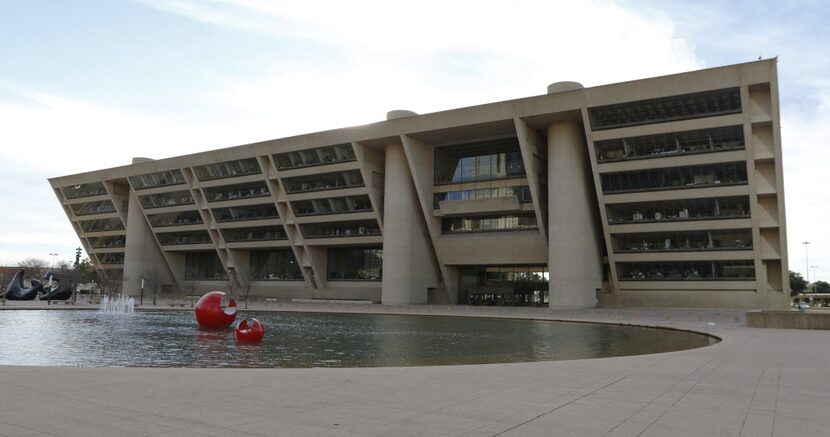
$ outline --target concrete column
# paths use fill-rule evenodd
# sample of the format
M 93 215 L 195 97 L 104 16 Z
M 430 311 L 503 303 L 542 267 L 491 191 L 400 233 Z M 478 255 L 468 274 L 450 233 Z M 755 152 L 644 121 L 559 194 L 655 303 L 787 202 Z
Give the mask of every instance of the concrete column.
M 122 289 L 123 293 L 137 297 L 140 291 L 142 278 L 146 279 L 145 292 L 145 303 L 149 292 L 152 293 L 150 281 L 157 280 L 164 284 L 171 283 L 169 271 L 164 258 L 155 241 L 151 231 L 139 207 L 139 201 L 135 193 L 131 191 L 129 195 L 129 203 L 127 216 L 124 270 Z
M 435 263 L 433 259 L 431 242 L 407 161 L 403 146 L 396 143 L 385 148 L 384 210 L 383 253 L 382 304 L 426 304 L 428 299 L 428 288 L 436 282 Z
M 596 199 L 582 125 L 575 121 L 558 121 L 547 127 L 548 168 L 549 234 L 550 308 L 583 308 L 596 306 L 596 290 L 602 286 L 602 264 L 596 207 Z

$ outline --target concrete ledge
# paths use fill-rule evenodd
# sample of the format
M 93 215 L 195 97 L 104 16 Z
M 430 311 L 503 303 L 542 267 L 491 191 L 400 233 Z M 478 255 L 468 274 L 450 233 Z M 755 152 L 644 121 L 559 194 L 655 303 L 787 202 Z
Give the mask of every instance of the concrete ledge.
M 373 303 L 371 300 L 344 299 L 325 299 L 303 298 L 295 298 L 290 301 L 293 303 L 307 303 L 330 304 L 350 304 L 369 305 Z
M 830 330 L 830 313 L 801 312 L 789 311 L 748 311 L 746 318 L 748 327 L 761 328 L 794 329 L 811 329 Z

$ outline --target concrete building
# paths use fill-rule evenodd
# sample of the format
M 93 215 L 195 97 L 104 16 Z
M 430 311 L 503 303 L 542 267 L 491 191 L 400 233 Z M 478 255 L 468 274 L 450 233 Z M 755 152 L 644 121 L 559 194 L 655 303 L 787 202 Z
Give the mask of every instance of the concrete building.
M 136 294 L 142 281 L 167 293 L 195 294 L 208 289 L 232 289 L 261 298 L 359 299 L 392 304 L 423 303 L 509 305 L 547 305 L 558 308 L 613 306 L 785 308 L 789 300 L 787 254 L 776 59 L 588 88 L 574 82 L 554 83 L 543 95 L 422 115 L 392 110 L 385 121 L 159 160 L 136 158 L 130 165 L 49 179 L 88 254 L 102 274 L 122 284 L 125 292 Z

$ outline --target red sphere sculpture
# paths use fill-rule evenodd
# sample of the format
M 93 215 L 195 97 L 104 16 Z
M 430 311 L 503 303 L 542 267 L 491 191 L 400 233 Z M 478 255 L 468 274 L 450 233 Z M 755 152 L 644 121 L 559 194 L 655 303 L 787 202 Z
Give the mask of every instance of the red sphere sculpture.
M 225 292 L 215 291 L 211 291 L 200 298 L 196 304 L 195 309 L 195 316 L 196 320 L 201 327 L 210 329 L 225 328 L 229 327 L 234 322 L 237 312 L 236 302 L 232 299 L 229 300 L 229 304 L 225 309 L 222 305 L 222 300 L 225 295 Z
M 238 341 L 243 342 L 259 342 L 264 336 L 265 331 L 264 327 L 258 319 L 252 317 L 250 325 L 247 319 L 240 322 L 237 327 L 235 333 Z

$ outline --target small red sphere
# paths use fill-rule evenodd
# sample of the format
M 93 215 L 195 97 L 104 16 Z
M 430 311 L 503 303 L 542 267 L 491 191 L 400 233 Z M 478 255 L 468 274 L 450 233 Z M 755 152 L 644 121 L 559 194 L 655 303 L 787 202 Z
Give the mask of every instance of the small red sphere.
M 236 317 L 237 311 L 235 300 L 230 299 L 227 308 L 222 306 L 222 300 L 225 295 L 225 292 L 215 291 L 211 291 L 200 298 L 196 304 L 194 311 L 196 320 L 201 327 L 209 329 L 226 328 L 232 325 Z
M 252 318 L 250 323 L 246 320 L 242 320 L 238 325 L 235 332 L 238 341 L 243 342 L 258 342 L 264 337 L 265 331 L 264 327 L 258 319 Z

